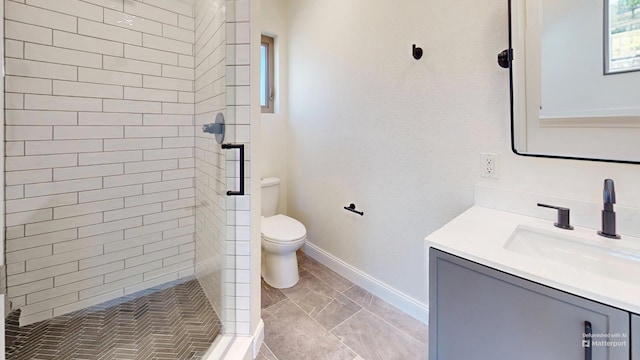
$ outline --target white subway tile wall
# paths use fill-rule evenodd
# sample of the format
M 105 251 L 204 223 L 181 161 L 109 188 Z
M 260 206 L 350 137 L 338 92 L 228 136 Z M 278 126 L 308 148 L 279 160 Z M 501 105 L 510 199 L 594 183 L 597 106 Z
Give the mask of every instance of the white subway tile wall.
M 125 1 L 121 0 L 5 0 L 6 42 L 6 222 L 7 292 L 14 306 L 22 309 L 22 325 L 43 320 L 194 273 L 195 255 L 194 121 L 195 23 L 192 5 L 176 0 Z
M 227 91 L 236 95 L 231 97 L 227 93 L 227 116 L 235 131 L 235 142 L 245 143 L 247 157 L 244 164 L 234 163 L 234 167 L 243 166 L 245 170 L 245 179 L 238 179 L 235 171 L 231 176 L 235 183 L 244 182 L 246 189 L 250 189 L 250 138 L 249 131 L 250 119 L 250 99 L 238 99 L 237 94 L 250 94 L 250 61 L 241 62 L 237 59 L 250 58 L 250 36 L 242 36 L 251 33 L 250 18 L 250 0 L 245 0 L 230 1 L 228 6 L 233 6 L 235 10 L 227 12 L 227 28 L 234 27 L 236 31 L 229 31 L 227 48 L 226 73 L 247 74 L 226 79 Z M 260 296 L 260 294 L 249 294 L 243 290 L 251 285 L 251 276 L 242 276 L 245 274 L 249 275 L 252 271 L 249 266 L 245 267 L 237 266 L 244 263 L 251 264 L 251 257 L 260 254 L 251 254 L 251 224 L 250 220 L 251 202 L 251 195 L 249 190 L 245 197 L 234 199 L 232 221 L 228 223 L 234 230 L 227 238 L 227 248 L 232 250 L 232 254 L 235 258 L 233 264 L 227 264 L 228 271 L 235 273 L 232 284 L 235 288 L 233 294 L 234 298 L 226 300 L 233 303 L 228 306 L 235 309 L 234 325 L 236 334 L 251 335 L 251 296 Z

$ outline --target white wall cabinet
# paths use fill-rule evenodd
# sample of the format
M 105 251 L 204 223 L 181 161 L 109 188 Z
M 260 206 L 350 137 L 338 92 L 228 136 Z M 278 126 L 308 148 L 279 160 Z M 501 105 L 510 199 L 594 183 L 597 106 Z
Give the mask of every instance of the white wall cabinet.
M 631 313 L 529 281 L 432 248 L 429 252 L 430 304 L 430 318 L 429 359 L 458 360 L 466 359 L 519 360 L 557 359 L 572 360 L 620 360 L 639 359 L 638 350 L 632 355 L 630 329 Z M 587 321 L 591 325 L 592 339 L 588 348 L 584 344 Z M 637 340 L 640 330 L 640 318 L 634 316 L 633 324 L 634 330 L 633 335 Z M 636 341 L 636 347 L 640 347 L 640 340 Z

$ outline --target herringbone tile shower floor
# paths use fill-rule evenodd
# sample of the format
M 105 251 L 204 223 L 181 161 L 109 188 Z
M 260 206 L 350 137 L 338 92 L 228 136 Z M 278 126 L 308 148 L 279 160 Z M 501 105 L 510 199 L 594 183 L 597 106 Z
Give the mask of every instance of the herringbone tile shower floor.
M 19 310 L 10 314 L 6 322 L 6 347 L 5 351 L 7 359 L 40 359 L 44 360 L 85 359 L 200 359 L 211 345 L 221 329 L 221 323 L 196 279 L 188 279 L 174 282 L 149 289 L 88 308 L 23 327 L 18 326 Z

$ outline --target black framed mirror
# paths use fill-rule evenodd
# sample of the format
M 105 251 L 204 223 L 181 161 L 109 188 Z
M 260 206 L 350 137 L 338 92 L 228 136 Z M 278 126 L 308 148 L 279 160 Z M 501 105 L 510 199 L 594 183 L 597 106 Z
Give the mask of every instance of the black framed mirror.
M 639 164 L 640 160 L 640 71 L 609 71 L 611 59 L 623 59 L 625 63 L 633 64 L 640 61 L 640 9 L 620 5 L 623 0 L 509 0 L 509 51 L 502 54 L 502 62 L 506 58 L 510 76 L 511 116 L 511 143 L 513 152 L 517 155 Z M 637 52 L 619 51 L 612 57 L 611 44 L 635 44 L 637 40 Z M 613 2 L 617 6 L 614 11 L 625 21 L 617 21 L 613 31 L 610 25 Z

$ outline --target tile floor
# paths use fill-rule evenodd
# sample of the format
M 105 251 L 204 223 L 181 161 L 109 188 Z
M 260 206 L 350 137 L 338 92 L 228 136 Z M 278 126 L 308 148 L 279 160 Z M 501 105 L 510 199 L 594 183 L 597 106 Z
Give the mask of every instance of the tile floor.
M 18 326 L 19 311 L 11 312 L 6 322 L 6 355 L 8 360 L 35 359 L 43 360 L 48 359 L 62 360 L 69 359 L 172 359 L 201 359 L 220 331 L 221 323 L 196 279 L 185 278 L 88 308 L 23 327 Z
M 428 358 L 428 329 L 426 325 L 409 316 L 330 270 L 310 257 L 299 252 L 298 256 L 300 276 L 300 282 L 292 288 L 279 290 L 272 288 L 262 281 L 262 317 L 265 323 L 265 335 L 264 342 L 257 360 L 392 360 L 415 360 Z

